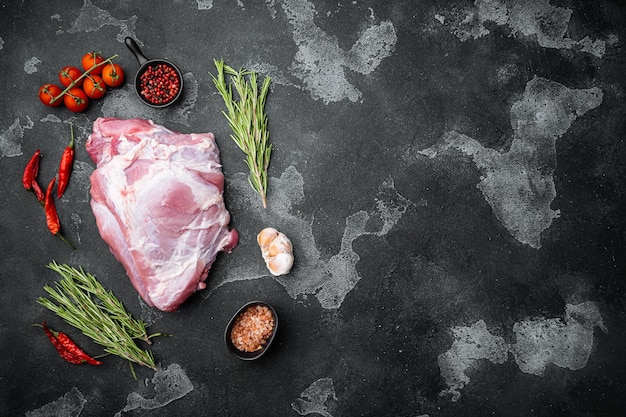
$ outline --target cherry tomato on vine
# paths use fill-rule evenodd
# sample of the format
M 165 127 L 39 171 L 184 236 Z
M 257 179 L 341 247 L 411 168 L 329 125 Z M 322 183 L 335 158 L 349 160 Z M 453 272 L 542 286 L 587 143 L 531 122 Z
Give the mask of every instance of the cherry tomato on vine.
M 117 64 L 111 63 L 104 65 L 102 76 L 103 79 L 106 84 L 111 87 L 116 87 L 122 84 L 124 80 L 124 72 L 121 66 Z
M 55 97 L 59 96 L 62 92 L 61 88 L 54 84 L 45 84 L 40 87 L 38 92 L 39 98 L 44 105 L 51 107 L 55 107 L 60 106 L 63 101 L 62 97 L 58 99 L 51 103 L 51 100 Z
M 91 75 L 91 72 L 84 80 L 82 88 L 90 99 L 98 99 L 102 97 L 106 94 L 106 85 L 101 77 L 97 75 Z
M 68 87 L 71 83 L 78 79 L 83 73 L 77 68 L 72 66 L 65 66 L 59 73 L 59 79 L 61 83 L 64 87 Z M 82 79 L 76 83 L 74 87 L 79 87 L 83 81 Z
M 86 54 L 82 57 L 81 62 L 82 68 L 86 71 L 99 64 L 103 62 L 104 58 L 94 51 L 93 51 Z M 90 74 L 96 75 L 100 75 L 102 72 L 102 65 L 92 70 Z
M 65 106 L 70 110 L 74 112 L 82 112 L 87 108 L 89 101 L 87 94 L 79 87 L 72 88 L 65 94 L 63 98 Z

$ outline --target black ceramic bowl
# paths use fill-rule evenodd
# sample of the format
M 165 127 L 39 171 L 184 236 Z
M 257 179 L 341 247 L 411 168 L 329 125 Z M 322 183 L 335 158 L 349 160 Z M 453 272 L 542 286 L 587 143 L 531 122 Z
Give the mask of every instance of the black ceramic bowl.
M 140 67 L 135 76 L 134 81 L 135 91 L 142 102 L 147 105 L 154 108 L 163 108 L 172 104 L 178 100 L 182 94 L 184 81 L 181 73 L 177 66 L 170 62 L 164 59 L 155 59 L 149 60 L 145 57 L 134 39 L 127 37 L 125 39 L 125 43 L 128 48 L 138 60 Z M 162 64 L 173 70 L 178 79 L 179 87 L 178 91 L 174 97 L 163 103 L 153 103 L 144 96 L 141 91 L 141 76 L 150 68 Z
M 276 334 L 278 325 L 278 317 L 276 312 L 272 306 L 262 301 L 252 301 L 244 305 L 233 315 L 226 328 L 224 335 L 225 343 L 227 348 L 233 355 L 242 360 L 254 360 L 260 358 L 267 350 L 271 344 Z M 271 334 L 261 349 L 253 352 L 242 351 L 234 346 L 231 340 L 231 332 L 238 316 L 244 312 L 248 307 L 256 305 L 264 306 L 269 309 L 273 316 L 274 320 L 274 325 Z

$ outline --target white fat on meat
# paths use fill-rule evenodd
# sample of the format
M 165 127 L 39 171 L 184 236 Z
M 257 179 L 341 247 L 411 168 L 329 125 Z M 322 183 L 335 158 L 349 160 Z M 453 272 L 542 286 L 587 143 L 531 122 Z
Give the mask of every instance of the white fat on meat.
M 218 252 L 231 252 L 238 242 L 238 234 L 234 229 L 229 231 L 230 215 L 223 200 L 224 178 L 221 168 L 219 150 L 211 133 L 185 134 L 174 132 L 149 120 L 133 119 L 98 118 L 86 143 L 87 151 L 97 166 L 91 177 L 91 206 L 100 234 L 117 260 L 122 263 L 133 285 L 147 304 L 163 311 L 174 311 L 194 292 L 206 287 L 205 281 Z

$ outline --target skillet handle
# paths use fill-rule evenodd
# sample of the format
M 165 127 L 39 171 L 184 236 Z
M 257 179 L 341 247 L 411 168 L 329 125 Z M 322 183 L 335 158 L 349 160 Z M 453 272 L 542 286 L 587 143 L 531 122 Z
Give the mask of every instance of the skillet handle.
M 125 37 L 125 43 L 129 50 L 131 51 L 138 61 L 140 65 L 142 65 L 147 62 L 148 62 L 148 59 L 144 56 L 139 47 L 133 38 L 129 37 Z

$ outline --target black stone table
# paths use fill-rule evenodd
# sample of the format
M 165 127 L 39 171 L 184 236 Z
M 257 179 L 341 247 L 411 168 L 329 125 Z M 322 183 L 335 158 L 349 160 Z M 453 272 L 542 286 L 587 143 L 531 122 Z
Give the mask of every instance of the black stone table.
M 223 415 L 294 416 L 622 416 L 626 407 L 625 273 L 625 73 L 626 9 L 621 1 L 525 0 L 426 1 L 213 0 L 139 1 L 84 0 L 35 2 L 1 0 L 0 5 L 0 161 L 2 197 L 0 201 L 0 416 L 173 416 Z M 220 150 L 226 182 L 225 199 L 241 241 L 231 254 L 220 254 L 209 275 L 207 288 L 194 294 L 177 312 L 167 313 L 146 306 L 100 236 L 90 206 L 90 175 L 95 168 L 84 147 L 97 117 L 144 118 L 179 132 L 214 132 Z M 135 380 L 126 361 L 109 355 L 99 367 L 69 364 L 60 359 L 38 326 L 45 320 L 55 330 L 66 332 L 95 356 L 103 349 L 35 301 L 60 277 L 45 266 L 54 259 L 92 273 L 153 331 L 171 335 L 155 338 L 151 347 L 159 369 L 135 367 Z M 223 103 L 212 82 L 214 59 L 273 78 L 266 107 L 273 146 L 267 210 L 249 187 L 243 155 L 231 139 Z M 82 55 L 93 50 L 112 57 L 126 70 L 126 82 L 78 114 L 40 104 L 36 94 L 40 85 L 54 81 L 63 65 L 79 65 Z M 72 123 L 76 137 L 76 159 L 69 187 L 57 204 L 65 236 L 78 247 L 74 252 L 47 231 L 41 207 L 20 185 L 23 168 L 35 149 L 42 150 L 40 181 L 53 178 Z M 222 337 L 231 314 L 250 300 L 264 300 L 276 308 L 281 321 L 273 346 L 259 361 L 243 362 L 228 353 Z M 134 37 L 148 58 L 167 58 L 180 67 L 186 84 L 182 99 L 169 109 L 149 109 L 136 97 L 131 80 L 140 65 L 124 44 L 125 37 Z M 293 239 L 296 262 L 290 274 L 276 278 L 267 272 L 255 239 L 258 232 L 271 225 Z

